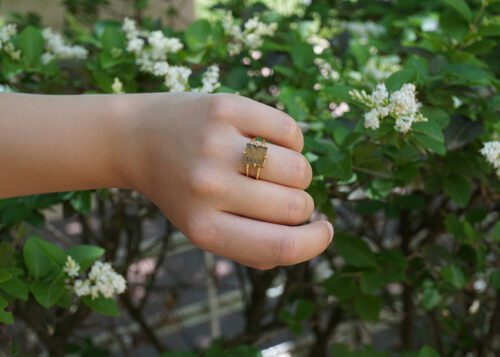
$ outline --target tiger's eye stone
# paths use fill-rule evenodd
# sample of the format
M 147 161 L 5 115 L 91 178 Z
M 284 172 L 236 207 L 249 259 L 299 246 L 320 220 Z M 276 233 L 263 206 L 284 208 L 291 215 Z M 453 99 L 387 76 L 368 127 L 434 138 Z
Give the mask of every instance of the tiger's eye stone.
M 242 162 L 246 165 L 251 165 L 256 167 L 263 168 L 267 153 L 268 148 L 262 145 L 257 145 L 253 143 L 247 143 L 245 148 Z

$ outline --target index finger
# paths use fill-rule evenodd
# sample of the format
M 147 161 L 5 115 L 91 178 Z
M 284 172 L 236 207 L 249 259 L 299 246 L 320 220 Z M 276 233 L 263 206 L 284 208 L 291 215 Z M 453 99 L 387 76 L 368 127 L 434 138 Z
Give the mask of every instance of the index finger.
M 299 126 L 295 120 L 287 114 L 277 109 L 242 96 L 231 94 L 214 94 L 210 110 L 212 115 L 218 118 L 225 118 L 242 134 L 249 137 L 260 137 L 280 146 L 286 147 L 298 152 L 302 152 L 304 145 L 304 141 L 302 133 Z

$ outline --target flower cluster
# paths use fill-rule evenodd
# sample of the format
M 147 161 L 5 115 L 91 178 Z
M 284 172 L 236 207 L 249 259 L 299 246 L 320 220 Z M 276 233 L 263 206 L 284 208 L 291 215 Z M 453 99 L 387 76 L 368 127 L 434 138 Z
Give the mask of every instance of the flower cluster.
M 172 92 L 181 92 L 189 89 L 189 78 L 192 72 L 190 68 L 183 66 L 177 66 L 171 65 L 168 61 L 169 54 L 173 54 L 178 52 L 184 47 L 179 39 L 175 38 L 166 37 L 162 31 L 139 31 L 134 20 L 125 18 L 122 28 L 127 39 L 127 51 L 134 54 L 136 58 L 136 62 L 140 70 L 158 77 L 163 77 L 165 85 Z M 217 66 L 210 66 L 202 78 L 202 83 L 203 87 L 195 90 L 205 92 L 213 92 L 219 85 L 219 70 Z
M 50 28 L 45 28 L 42 32 L 43 37 L 46 43 L 46 52 L 42 55 L 41 59 L 44 64 L 48 63 L 54 59 L 85 59 L 88 55 L 88 51 L 84 47 L 76 45 L 75 46 L 71 46 L 66 43 L 61 35 Z
M 106 298 L 111 298 L 116 294 L 120 294 L 124 292 L 126 288 L 126 282 L 123 276 L 115 272 L 110 264 L 98 261 L 93 264 L 88 275 L 88 279 L 78 279 L 79 276 L 80 266 L 72 257 L 68 256 L 63 270 L 68 277 L 68 284 L 78 297 L 89 296 L 93 299 L 101 295 Z
M 202 87 L 194 89 L 197 91 L 208 93 L 214 92 L 220 85 L 219 80 L 219 75 L 220 71 L 218 66 L 216 65 L 212 65 L 206 70 L 202 77 Z
M 256 50 L 262 46 L 264 36 L 272 36 L 277 28 L 277 23 L 266 24 L 266 23 L 260 21 L 258 17 L 256 16 L 246 21 L 243 26 L 243 31 L 241 28 L 234 20 L 232 13 L 228 12 L 223 22 L 225 33 L 230 37 L 230 41 L 228 47 L 229 54 L 232 56 L 240 54 L 245 49 Z
M 360 39 L 362 43 L 367 43 L 368 39 L 372 37 L 378 37 L 385 34 L 386 30 L 384 26 L 377 24 L 372 21 L 367 21 L 365 22 L 347 22 L 343 23 L 343 27 L 351 33 L 356 36 Z
M 389 116 L 395 119 L 395 124 L 394 129 L 402 133 L 407 133 L 414 122 L 422 122 L 428 120 L 419 112 L 421 105 L 416 97 L 416 89 L 414 84 L 407 83 L 403 85 L 401 89 L 393 92 L 389 95 L 385 84 L 377 84 L 375 91 L 368 95 L 363 89 L 362 91 L 354 90 L 350 91 L 351 97 L 358 102 L 370 108 L 370 112 L 365 113 L 364 118 L 364 124 L 365 128 L 369 128 L 374 130 L 379 128 L 380 124 L 380 120 Z
M 15 24 L 7 24 L 0 27 L 0 50 L 4 50 L 11 58 L 15 60 L 19 60 L 21 56 L 21 51 L 16 49 L 11 41 L 12 37 L 17 34 L 17 28 Z
M 500 177 L 500 141 L 491 141 L 483 143 L 483 147 L 481 148 L 480 152 L 486 159 L 494 168 L 496 170 L 496 174 Z

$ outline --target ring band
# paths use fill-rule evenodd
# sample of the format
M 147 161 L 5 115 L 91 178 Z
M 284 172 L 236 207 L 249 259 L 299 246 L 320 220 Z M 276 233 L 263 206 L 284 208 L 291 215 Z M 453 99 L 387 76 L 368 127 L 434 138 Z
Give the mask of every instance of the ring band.
M 249 175 L 249 169 L 252 165 L 256 170 L 256 174 L 255 179 L 258 180 L 260 176 L 261 169 L 264 167 L 268 149 L 265 145 L 266 140 L 258 141 L 255 136 L 251 141 L 247 143 L 245 148 L 243 152 L 243 157 L 242 162 L 245 166 L 245 171 L 247 178 Z

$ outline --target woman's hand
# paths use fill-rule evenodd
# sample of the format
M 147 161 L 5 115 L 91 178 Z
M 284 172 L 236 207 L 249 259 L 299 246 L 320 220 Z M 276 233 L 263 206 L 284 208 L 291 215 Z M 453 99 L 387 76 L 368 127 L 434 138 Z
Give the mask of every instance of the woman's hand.
M 130 187 L 142 192 L 155 202 L 169 219 L 198 247 L 235 260 L 245 265 L 261 269 L 298 263 L 319 255 L 329 244 L 333 236 L 333 227 L 328 221 L 319 221 L 300 225 L 309 219 L 314 209 L 313 199 L 304 190 L 310 183 L 312 176 L 311 166 L 300 152 L 303 148 L 303 136 L 296 122 L 283 112 L 241 96 L 226 94 L 207 95 L 196 93 L 153 93 L 121 96 L 121 114 L 115 120 L 121 142 L 119 153 L 123 178 Z M 245 176 L 242 156 L 246 143 L 255 136 L 269 140 L 267 159 L 259 180 Z

